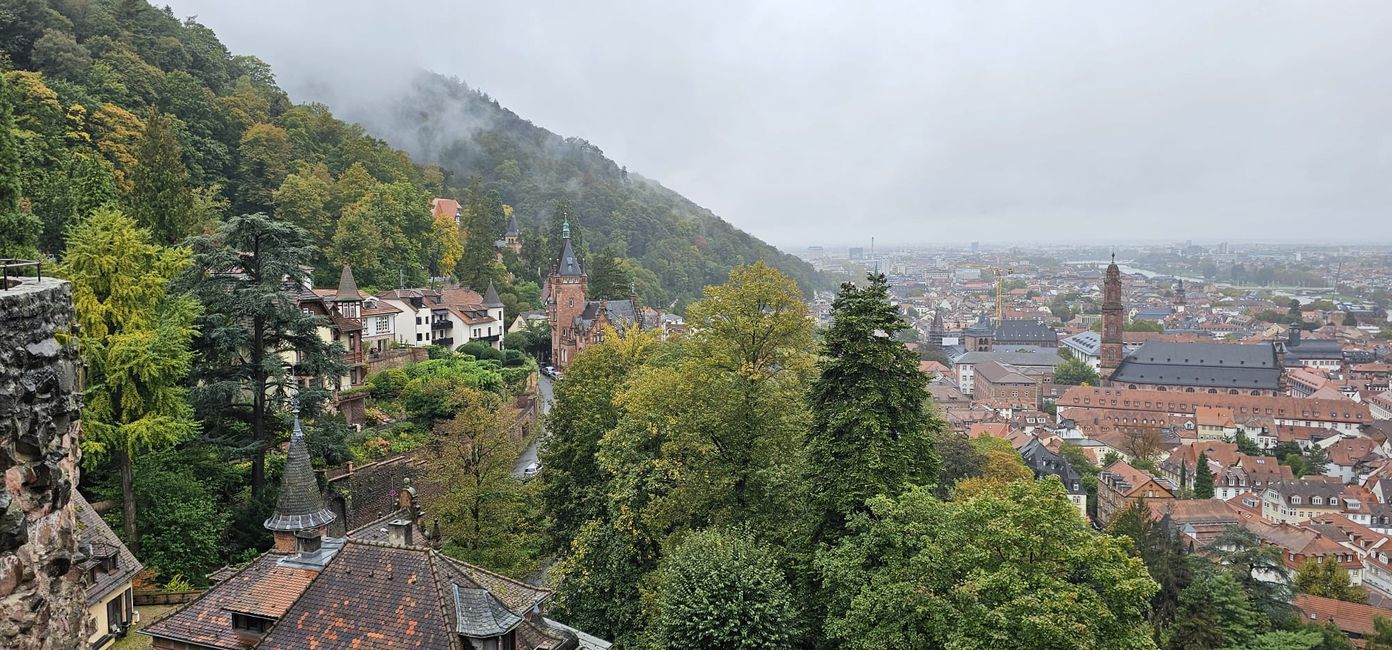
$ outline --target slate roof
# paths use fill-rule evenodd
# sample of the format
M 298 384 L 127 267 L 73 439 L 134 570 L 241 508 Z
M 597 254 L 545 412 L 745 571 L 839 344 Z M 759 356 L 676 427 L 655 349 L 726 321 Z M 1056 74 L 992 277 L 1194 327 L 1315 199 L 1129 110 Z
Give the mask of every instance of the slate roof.
M 515 213 L 510 218 L 508 226 L 504 236 L 516 238 L 520 233 Z
M 273 516 L 264 521 L 265 528 L 274 531 L 297 531 L 321 527 L 333 521 L 336 515 L 326 508 L 312 469 L 306 442 L 297 412 L 282 478 L 282 484 Z
M 584 275 L 581 265 L 574 252 L 570 239 L 566 236 L 562 255 L 558 262 L 558 275 L 576 277 Z
M 1053 329 L 1036 320 L 1014 319 L 1003 319 L 995 329 L 993 338 L 999 343 L 1055 344 L 1057 340 L 1057 335 Z
M 1303 339 L 1296 342 L 1289 342 L 1285 343 L 1286 366 L 1299 366 L 1301 360 L 1333 360 L 1342 361 L 1344 356 L 1343 344 L 1336 340 L 1322 339 Z
M 86 599 L 89 606 L 97 603 L 112 592 L 125 586 L 144 568 L 109 526 L 80 493 L 73 491 L 73 502 L 77 517 L 79 543 L 83 545 L 90 545 L 92 551 L 89 561 L 95 561 L 104 556 L 115 553 L 117 566 L 114 571 L 94 571 L 94 580 L 86 588 Z
M 492 280 L 490 280 L 482 304 L 486 307 L 494 308 L 503 306 Z
M 350 265 L 345 263 L 342 269 L 338 288 L 333 298 L 334 301 L 341 302 L 362 301 L 363 297 L 359 291 L 352 273 Z
M 578 323 L 582 325 L 582 329 L 592 328 L 602 308 L 611 324 L 618 330 L 622 330 L 636 324 L 642 325 L 635 303 L 630 299 L 604 301 L 596 300 L 586 301 L 585 308 L 577 318 Z
M 505 606 L 486 589 L 462 587 L 456 583 L 453 587 L 457 633 L 470 637 L 481 638 L 501 636 L 514 629 L 524 619 Z
M 1275 349 L 1271 344 L 1243 345 L 1236 344 L 1148 342 L 1125 357 L 1110 379 L 1116 383 L 1153 384 L 1167 384 L 1200 387 L 1275 390 L 1280 386 L 1281 367 L 1277 363 Z
M 1058 477 L 1069 494 L 1074 495 L 1083 494 L 1087 491 L 1081 486 L 1079 475 L 1062 456 L 1048 449 L 1042 442 L 1035 438 L 1026 443 L 1019 451 L 1025 463 L 1035 473 L 1036 479 L 1045 475 L 1052 475 Z

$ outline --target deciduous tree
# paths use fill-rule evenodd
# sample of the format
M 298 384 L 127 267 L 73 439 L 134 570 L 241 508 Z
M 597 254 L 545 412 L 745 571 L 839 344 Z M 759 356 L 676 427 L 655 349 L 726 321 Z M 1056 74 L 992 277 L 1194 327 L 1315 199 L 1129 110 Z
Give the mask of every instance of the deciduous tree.
M 1348 571 L 1342 567 L 1336 557 L 1331 555 L 1320 559 L 1311 558 L 1302 563 L 1294 577 L 1294 591 L 1301 593 L 1357 603 L 1367 603 L 1368 597 L 1366 588 L 1351 583 Z
M 753 536 L 744 531 L 707 530 L 691 533 L 662 558 L 648 592 L 652 604 L 650 636 L 654 647 L 664 649 L 751 650 L 792 646 L 800 637 L 799 618 L 795 597 L 773 554 L 752 541 Z
M 509 575 L 524 577 L 536 569 L 535 534 L 527 524 L 524 485 L 511 471 L 521 449 L 509 434 L 513 414 L 501 406 L 501 399 L 485 399 L 479 393 L 451 420 L 437 427 L 438 453 L 430 455 L 428 478 L 437 488 L 427 507 L 441 518 L 441 529 L 447 543 L 446 552 L 459 558 Z
M 1093 532 L 1077 514 L 1057 481 L 1019 481 L 970 499 L 942 503 L 925 488 L 915 487 L 895 498 L 883 496 L 870 499 L 870 513 L 854 516 L 848 536 L 816 561 L 831 600 L 824 635 L 839 647 L 850 649 L 943 647 L 958 648 L 1154 648 L 1144 613 L 1156 586 L 1140 559 L 1129 557 L 1121 540 Z

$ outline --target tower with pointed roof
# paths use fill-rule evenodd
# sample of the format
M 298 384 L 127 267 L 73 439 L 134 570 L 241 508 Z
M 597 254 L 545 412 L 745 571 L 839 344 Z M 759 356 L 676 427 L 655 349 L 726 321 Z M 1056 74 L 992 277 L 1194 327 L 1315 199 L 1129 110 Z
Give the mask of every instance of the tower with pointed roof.
M 570 236 L 570 226 L 567 218 L 562 227 L 563 249 L 548 278 L 546 296 L 547 315 L 552 327 L 552 365 L 564 369 L 571 361 L 578 350 L 578 344 L 575 329 L 576 320 L 585 310 L 588 279 L 574 250 Z
M 1186 303 L 1186 292 L 1183 279 L 1182 278 L 1178 280 L 1174 295 L 1174 304 L 1177 312 L 1182 313 L 1185 311 Z
M 1102 330 L 1100 356 L 1100 375 L 1104 381 L 1108 380 L 1121 362 L 1123 354 L 1123 339 L 1122 335 L 1124 316 L 1121 294 L 1121 280 L 1119 268 L 1115 262 L 1115 253 L 1105 272 L 1102 311 Z
M 336 515 L 326 507 L 315 478 L 296 403 L 294 407 L 294 423 L 282 479 L 282 484 L 273 515 L 264 522 L 264 527 L 273 532 L 275 538 L 274 551 L 282 553 L 295 553 L 298 545 L 297 533 L 317 533 L 322 536 L 325 527 L 335 519 Z
M 500 299 L 497 291 L 494 282 L 490 280 L 484 299 L 483 305 L 487 310 L 489 317 L 501 324 L 504 323 L 504 306 Z
M 508 226 L 503 239 L 504 246 L 510 250 L 515 254 L 520 254 L 521 247 L 520 238 L 520 231 L 515 214 L 511 214 Z
M 339 284 L 334 296 L 331 301 L 336 311 L 346 318 L 360 320 L 362 303 L 364 299 L 356 284 L 349 264 L 345 263 L 342 269 Z

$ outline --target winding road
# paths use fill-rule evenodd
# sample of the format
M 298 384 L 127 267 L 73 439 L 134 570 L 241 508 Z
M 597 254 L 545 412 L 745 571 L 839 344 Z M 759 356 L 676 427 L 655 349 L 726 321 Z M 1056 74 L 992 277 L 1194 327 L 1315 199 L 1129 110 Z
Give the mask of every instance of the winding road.
M 542 431 L 533 437 L 532 441 L 520 456 L 514 466 L 513 472 L 515 476 L 522 477 L 524 469 L 530 464 L 538 461 L 538 452 L 540 444 L 546 435 L 544 417 L 538 420 L 538 426 L 542 427 Z M 542 373 L 539 377 L 539 395 L 541 402 L 542 417 L 550 411 L 553 400 L 552 380 Z

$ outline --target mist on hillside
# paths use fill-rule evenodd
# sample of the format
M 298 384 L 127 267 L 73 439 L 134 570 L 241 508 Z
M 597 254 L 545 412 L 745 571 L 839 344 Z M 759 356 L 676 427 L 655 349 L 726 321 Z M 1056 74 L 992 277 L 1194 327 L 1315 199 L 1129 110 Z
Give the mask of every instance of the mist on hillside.
M 1299 238 L 1312 222 L 1339 224 L 1327 237 L 1392 238 L 1392 221 L 1384 217 L 1392 190 L 1383 180 L 1392 172 L 1392 92 L 1382 78 L 1392 59 L 1392 6 L 1374 2 L 1343 2 L 1337 11 L 1303 2 L 1139 3 L 887 3 L 871 7 L 778 1 L 690 6 L 542 3 L 492 5 L 340 3 L 327 7 L 178 0 L 172 8 L 212 26 L 235 51 L 258 54 L 273 64 L 283 85 L 298 99 L 319 101 L 423 158 L 478 129 L 480 116 L 464 112 L 416 129 L 410 89 L 422 69 L 460 78 L 541 127 L 596 144 L 621 165 L 662 182 L 759 237 L 781 244 L 858 241 L 877 234 L 880 242 L 971 241 L 990 233 L 1020 239 Z

